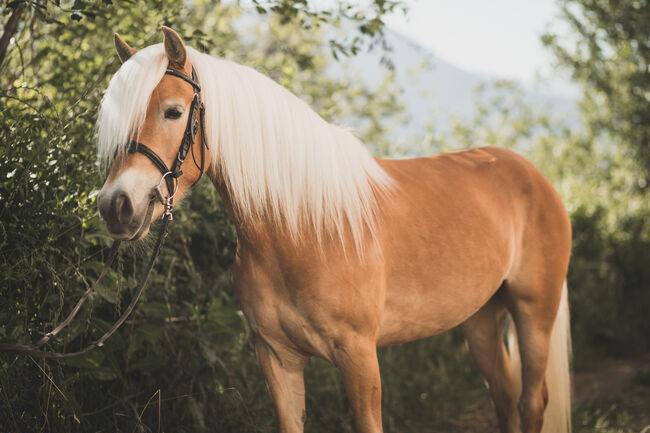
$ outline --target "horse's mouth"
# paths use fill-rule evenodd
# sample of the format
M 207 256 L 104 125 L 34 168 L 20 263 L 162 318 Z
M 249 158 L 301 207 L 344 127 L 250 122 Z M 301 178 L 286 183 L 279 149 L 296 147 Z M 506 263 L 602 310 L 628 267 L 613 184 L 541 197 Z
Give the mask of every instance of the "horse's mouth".
M 149 202 L 147 210 L 145 215 L 140 226 L 134 235 L 127 240 L 133 241 L 138 240 L 142 238 L 148 234 L 151 223 L 152 216 L 156 201 L 156 197 L 152 197 Z

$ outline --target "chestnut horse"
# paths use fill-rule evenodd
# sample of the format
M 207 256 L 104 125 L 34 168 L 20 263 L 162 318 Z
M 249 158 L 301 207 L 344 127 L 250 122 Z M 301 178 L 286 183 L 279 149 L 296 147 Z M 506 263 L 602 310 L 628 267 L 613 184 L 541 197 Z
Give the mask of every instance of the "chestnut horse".
M 350 132 L 325 121 L 289 91 L 251 68 L 203 54 L 185 46 L 174 30 L 163 27 L 164 43 L 134 51 L 116 34 L 115 43 L 122 65 L 112 79 L 102 102 L 97 128 L 99 151 L 104 161 L 115 159 L 98 199 L 100 212 L 113 238 L 138 240 L 148 233 L 151 222 L 165 211 L 153 191 L 161 181 L 161 172 L 145 154 L 125 150 L 130 139 L 144 143 L 170 167 L 181 143 L 196 86 L 178 76 L 197 78 L 205 108 L 205 138 L 198 134 L 192 152 L 209 143 L 204 155 L 205 171 L 224 200 L 237 229 L 237 250 L 233 273 L 234 289 L 255 336 L 256 353 L 276 408 L 280 432 L 302 432 L 305 416 L 303 369 L 310 356 L 325 358 L 341 371 L 358 433 L 382 432 L 380 374 L 376 352 L 377 346 L 394 345 L 437 334 L 459 325 L 465 334 L 471 356 L 487 381 L 501 432 L 566 432 L 570 430 L 569 324 L 566 283 L 571 243 L 570 222 L 561 200 L 549 181 L 524 158 L 500 148 L 478 148 L 407 160 L 381 160 L 373 158 Z M 180 198 L 200 176 L 199 163 L 185 162 L 175 198 Z M 514 324 L 507 349 L 502 333 L 508 312 Z

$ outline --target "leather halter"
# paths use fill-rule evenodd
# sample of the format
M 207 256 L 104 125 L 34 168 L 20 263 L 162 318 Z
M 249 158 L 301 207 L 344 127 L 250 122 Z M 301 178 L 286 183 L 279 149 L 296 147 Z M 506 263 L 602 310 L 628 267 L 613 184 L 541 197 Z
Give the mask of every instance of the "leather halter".
M 200 179 L 204 171 L 205 153 L 204 147 L 209 150 L 205 133 L 205 108 L 200 95 L 201 90 L 196 78 L 195 70 L 192 66 L 192 78 L 182 72 L 172 69 L 167 69 L 164 74 L 178 77 L 192 85 L 194 93 L 189 112 L 186 126 L 177 155 L 170 167 L 150 148 L 144 144 L 133 140 L 129 141 L 128 146 L 129 153 L 139 152 L 146 156 L 161 172 L 163 176 L 160 183 L 165 180 L 169 194 L 165 197 L 157 186 L 156 192 L 159 199 L 166 208 L 165 214 L 171 218 L 172 201 L 177 188 L 178 178 L 182 175 L 181 166 L 191 149 L 193 160 L 200 172 L 199 176 L 192 186 Z M 194 153 L 194 142 L 200 125 L 201 134 L 201 161 L 198 165 Z

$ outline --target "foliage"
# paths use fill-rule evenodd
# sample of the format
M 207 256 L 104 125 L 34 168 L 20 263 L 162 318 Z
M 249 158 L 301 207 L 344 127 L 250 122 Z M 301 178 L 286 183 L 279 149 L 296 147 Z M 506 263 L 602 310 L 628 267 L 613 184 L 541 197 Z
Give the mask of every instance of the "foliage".
M 256 11 L 263 16 L 270 13 L 278 20 L 280 25 L 307 30 L 317 30 L 324 26 L 340 26 L 342 21 L 353 23 L 356 31 L 342 39 L 334 38 L 329 39 L 329 46 L 332 54 L 336 59 L 340 53 L 347 56 L 356 54 L 362 49 L 377 45 L 387 48 L 383 33 L 385 16 L 396 11 L 406 12 L 407 6 L 404 0 L 375 0 L 363 5 L 350 1 L 338 1 L 327 7 L 317 1 L 297 0 L 252 0 Z M 7 24 L 0 39 L 0 69 L 5 60 L 11 39 L 15 34 L 30 31 L 33 41 L 35 25 L 48 24 L 67 27 L 72 22 L 93 22 L 98 18 L 102 21 L 113 19 L 124 10 L 118 3 L 111 0 L 40 0 L 34 1 L 16 0 L 5 1 L 0 12 L 8 16 Z M 153 0 L 149 2 L 142 2 L 148 12 L 165 11 L 163 23 L 168 24 L 188 7 L 185 2 Z M 200 32 L 195 32 L 195 36 L 202 40 Z M 219 2 L 209 1 L 208 4 L 218 4 Z M 200 42 L 197 47 L 202 48 Z
M 632 399 L 632 401 L 625 401 L 621 399 L 609 399 L 605 402 L 579 405 L 574 412 L 574 431 L 577 433 L 634 433 L 647 431 L 650 424 L 650 416 L 646 408 L 650 405 L 650 399 L 646 396 L 645 398 L 639 397 Z
M 650 304 L 647 288 L 650 284 L 650 263 L 645 253 L 650 245 L 648 183 L 650 176 L 650 12 L 647 1 L 561 0 L 563 19 L 569 25 L 564 34 L 557 32 L 544 35 L 543 41 L 555 55 L 558 65 L 571 71 L 575 80 L 582 85 L 584 93 L 581 105 L 585 130 L 572 141 L 576 144 L 565 150 L 554 153 L 563 161 L 571 154 L 576 163 L 567 165 L 574 171 L 573 176 L 562 173 L 562 183 L 575 197 L 572 215 L 574 230 L 574 250 L 570 280 L 574 287 L 574 332 L 580 344 L 579 361 L 592 364 L 604 354 L 618 356 L 650 350 L 649 329 L 646 317 Z M 571 177 L 575 178 L 574 185 L 565 185 Z
M 646 170 L 646 176 L 650 176 L 650 11 L 647 0 L 621 1 L 595 0 L 560 0 L 564 22 L 568 23 L 568 34 L 549 33 L 544 36 L 543 41 L 555 54 L 558 64 L 570 70 L 577 81 L 583 85 L 584 93 L 583 105 L 588 115 L 588 125 L 596 133 L 608 133 L 633 150 Z

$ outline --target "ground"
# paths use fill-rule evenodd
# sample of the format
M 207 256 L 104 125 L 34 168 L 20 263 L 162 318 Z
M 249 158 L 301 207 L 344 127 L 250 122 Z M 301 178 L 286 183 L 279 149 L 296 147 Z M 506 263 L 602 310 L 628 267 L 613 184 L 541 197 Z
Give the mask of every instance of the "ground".
M 574 377 L 574 433 L 650 433 L 650 354 L 638 358 L 605 362 L 603 366 L 597 370 L 577 373 Z M 429 432 L 448 433 L 473 432 L 497 432 L 496 419 L 486 393 L 485 397 L 468 406 L 465 413 L 458 419 L 446 420 Z

